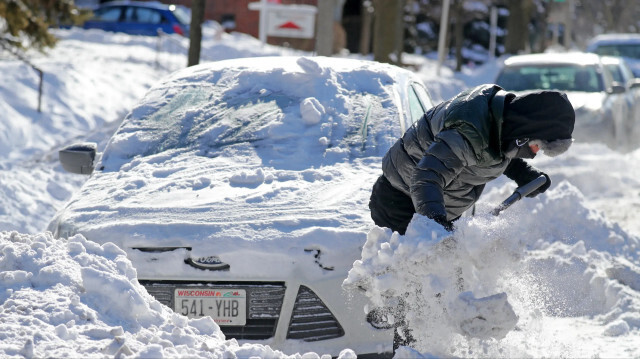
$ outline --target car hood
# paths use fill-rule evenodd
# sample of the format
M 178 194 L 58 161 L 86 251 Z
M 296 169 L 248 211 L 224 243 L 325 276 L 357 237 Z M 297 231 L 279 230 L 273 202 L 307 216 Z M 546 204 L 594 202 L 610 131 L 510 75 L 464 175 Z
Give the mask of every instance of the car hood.
M 607 95 L 603 92 L 566 92 L 568 98 L 575 110 L 582 109 L 586 109 L 596 111 L 601 109 L 603 103 L 604 97 Z

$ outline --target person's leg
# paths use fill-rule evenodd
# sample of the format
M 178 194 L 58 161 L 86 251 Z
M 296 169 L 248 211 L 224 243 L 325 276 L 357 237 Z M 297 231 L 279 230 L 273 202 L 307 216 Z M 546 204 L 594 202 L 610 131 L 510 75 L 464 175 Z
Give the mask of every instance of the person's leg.
M 381 227 L 385 227 L 404 235 L 408 225 L 413 217 L 415 210 L 411 198 L 401 191 L 394 188 L 384 176 L 380 176 L 374 185 L 369 203 L 369 207 L 371 211 L 371 216 L 375 224 Z M 393 325 L 394 331 L 393 348 L 394 352 L 401 346 L 411 346 L 415 341 L 405 321 L 404 314 L 404 303 L 401 302 L 396 308 L 379 308 L 380 313 L 385 315 L 392 314 L 396 317 Z
M 375 224 L 381 227 L 389 228 L 402 234 L 404 234 L 408 225 L 412 218 L 415 211 L 411 198 L 401 191 L 393 187 L 389 181 L 382 174 L 373 186 L 372 193 L 370 198 L 369 207 L 371 212 L 371 216 Z

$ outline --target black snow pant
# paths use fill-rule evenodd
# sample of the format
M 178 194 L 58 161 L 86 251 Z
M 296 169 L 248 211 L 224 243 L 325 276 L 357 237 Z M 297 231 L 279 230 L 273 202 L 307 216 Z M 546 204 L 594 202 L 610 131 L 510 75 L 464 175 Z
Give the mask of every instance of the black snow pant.
M 381 227 L 385 227 L 404 235 L 409 224 L 412 218 L 415 213 L 415 209 L 411 198 L 403 192 L 393 187 L 383 174 L 381 175 L 374 184 L 371 195 L 369 205 L 371 216 L 375 224 Z

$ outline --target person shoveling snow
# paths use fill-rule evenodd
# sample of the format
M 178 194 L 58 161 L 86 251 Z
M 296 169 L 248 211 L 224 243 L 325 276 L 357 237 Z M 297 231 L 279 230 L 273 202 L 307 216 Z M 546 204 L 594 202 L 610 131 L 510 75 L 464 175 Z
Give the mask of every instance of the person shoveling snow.
M 528 196 L 532 197 L 549 189 L 551 182 L 547 175 L 526 163 L 523 159 L 534 158 L 539 150 L 549 156 L 556 156 L 566 151 L 571 144 L 575 120 L 575 112 L 566 95 L 556 91 L 540 91 L 519 96 L 506 92 L 496 85 L 482 85 L 467 90 L 429 110 L 421 119 L 415 122 L 384 156 L 382 164 L 383 173 L 374 184 L 369 205 L 372 218 L 378 226 L 387 227 L 403 235 L 414 213 L 431 218 L 451 231 L 454 222 L 479 199 L 486 183 L 504 174 L 521 186 L 542 175 L 547 178 L 547 183 Z
M 523 160 L 534 158 L 539 150 L 550 156 L 556 156 L 566 151 L 571 145 L 575 119 L 574 110 L 566 95 L 557 91 L 540 91 L 517 96 L 495 85 L 487 84 L 466 90 L 429 110 L 421 119 L 415 122 L 384 156 L 382 163 L 383 173 L 374 184 L 369 205 L 375 225 L 388 228 L 404 236 L 410 222 L 417 215 L 425 216 L 441 225 L 448 232 L 454 231 L 453 223 L 479 199 L 486 183 L 504 174 L 521 186 L 540 177 L 546 178 L 541 185 L 526 195 L 532 197 L 546 191 L 552 185 L 549 177 Z M 491 328 L 488 332 L 478 328 L 491 323 L 483 313 L 500 308 L 510 311 L 508 323 L 515 325 L 515 315 L 506 301 L 506 296 L 499 295 L 477 299 L 470 294 L 460 297 L 457 303 L 474 309 L 469 318 L 463 318 L 459 328 L 464 334 L 480 337 L 504 336 L 509 330 Z M 396 330 L 395 346 L 412 344 L 411 334 Z M 445 239 L 442 245 L 446 247 L 456 246 L 453 239 Z M 441 300 L 442 293 L 436 291 L 435 301 Z M 394 326 L 404 327 L 404 319 Z M 457 285 L 462 291 L 464 282 Z M 459 272 L 456 277 L 462 280 Z

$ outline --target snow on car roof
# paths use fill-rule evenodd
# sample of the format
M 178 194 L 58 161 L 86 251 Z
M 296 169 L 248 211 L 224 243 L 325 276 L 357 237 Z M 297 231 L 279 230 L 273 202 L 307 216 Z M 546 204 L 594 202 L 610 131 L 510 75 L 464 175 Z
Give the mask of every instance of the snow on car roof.
M 598 55 L 590 53 L 571 52 L 569 53 L 552 53 L 532 54 L 511 56 L 504 61 L 504 66 L 514 66 L 548 64 L 564 64 L 587 65 L 591 65 L 598 64 L 600 60 Z
M 615 34 L 604 34 L 598 35 L 589 41 L 589 48 L 596 45 L 610 44 L 629 43 L 633 43 L 637 44 L 640 43 L 640 34 L 630 33 L 617 33 Z

